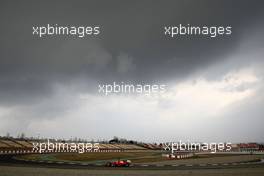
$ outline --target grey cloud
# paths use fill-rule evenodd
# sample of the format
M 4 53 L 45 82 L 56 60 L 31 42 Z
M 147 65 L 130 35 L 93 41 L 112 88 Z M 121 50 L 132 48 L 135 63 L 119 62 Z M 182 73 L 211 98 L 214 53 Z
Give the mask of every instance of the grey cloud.
M 222 59 L 238 47 L 245 27 L 254 25 L 262 21 L 262 3 L 254 1 L 241 1 L 239 4 L 234 2 L 217 1 L 213 3 L 209 1 L 196 2 L 188 1 L 177 1 L 153 2 L 145 1 L 138 3 L 130 3 L 119 1 L 108 2 L 96 1 L 70 3 L 57 1 L 51 6 L 46 3 L 41 3 L 33 1 L 29 1 L 25 3 L 13 5 L 12 2 L 3 2 L 1 19 L 4 21 L 1 37 L 3 42 L 1 45 L 1 68 L 2 74 L 11 73 L 24 74 L 30 71 L 34 74 L 46 73 L 48 69 L 50 74 L 58 72 L 67 76 L 69 74 L 78 74 L 81 72 L 87 72 L 87 76 L 99 79 L 120 79 L 116 73 L 115 63 L 120 52 L 133 56 L 136 70 L 127 75 L 127 79 L 135 80 L 148 81 L 178 78 L 214 63 L 222 61 Z M 64 37 L 54 37 L 42 39 L 38 39 L 32 36 L 31 31 L 32 25 L 44 25 L 48 23 L 79 25 L 88 25 L 92 24 L 101 25 L 102 35 L 96 39 L 71 39 Z M 163 29 L 164 25 L 176 25 L 180 23 L 198 25 L 230 25 L 234 28 L 232 37 L 225 37 L 218 39 L 210 39 L 202 37 L 182 37 L 175 39 L 169 39 L 163 35 Z M 94 67 L 85 67 L 89 61 L 88 57 L 91 56 L 97 62 L 102 61 L 102 55 L 97 52 L 90 52 L 89 48 L 91 42 L 101 46 L 105 52 L 109 52 L 106 57 L 113 57 L 111 62 L 102 74 L 98 73 L 94 74 Z M 105 77 L 105 74 L 114 76 Z
M 133 63 L 134 58 L 131 57 L 124 53 L 120 53 L 117 57 L 117 72 L 122 73 L 120 74 L 125 73 L 131 71 L 133 71 L 135 69 L 135 65 Z
M 263 64 L 263 32 L 264 2 L 253 0 L 232 1 L 228 0 L 220 1 L 203 0 L 201 1 L 179 0 L 152 1 L 148 0 L 134 2 L 120 0 L 106 1 L 59 1 L 33 1 L 17 2 L 4 0 L 0 2 L 0 18 L 1 22 L 0 35 L 0 106 L 9 108 L 24 105 L 27 110 L 15 109 L 16 115 L 14 119 L 24 119 L 28 122 L 33 118 L 40 119 L 62 117 L 69 107 L 74 106 L 70 96 L 65 100 L 63 94 L 57 86 L 63 87 L 76 96 L 80 94 L 96 94 L 98 83 L 109 83 L 115 81 L 126 81 L 136 83 L 144 82 L 151 83 L 176 83 L 187 78 L 201 74 L 208 79 L 216 80 L 228 71 L 252 65 L 256 67 Z M 45 25 L 49 23 L 63 25 L 98 25 L 102 28 L 100 35 L 96 37 L 79 38 L 58 36 L 43 38 L 38 38 L 32 35 L 32 25 Z M 184 36 L 172 39 L 164 36 L 164 26 L 181 24 L 179 23 L 195 25 L 231 25 L 233 30 L 232 36 L 212 39 L 199 36 Z M 258 109 L 259 117 L 264 113 Z M 44 117 L 38 117 L 37 113 L 41 113 Z M 257 68 L 258 74 L 264 74 Z M 68 91 L 64 91 L 65 97 Z M 263 105 L 259 101 L 258 106 Z

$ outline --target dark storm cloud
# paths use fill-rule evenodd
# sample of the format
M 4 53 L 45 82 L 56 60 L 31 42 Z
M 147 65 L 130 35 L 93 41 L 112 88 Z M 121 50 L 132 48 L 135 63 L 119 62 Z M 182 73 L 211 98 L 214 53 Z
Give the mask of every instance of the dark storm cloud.
M 2 103 L 17 103 L 21 101 L 29 101 L 35 98 L 52 94 L 54 83 L 68 84 L 77 81 L 82 82 L 87 91 L 96 91 L 98 82 L 124 81 L 139 82 L 143 81 L 148 82 L 160 82 L 172 79 L 180 79 L 198 69 L 202 69 L 213 63 L 220 62 L 230 53 L 238 47 L 246 28 L 252 28 L 256 25 L 263 22 L 263 3 L 259 1 L 231 1 L 162 1 L 158 2 L 148 1 L 34 1 L 17 2 L 13 1 L 1 1 L 0 14 L 1 26 L 0 33 L 0 95 Z M 213 39 L 201 37 L 183 37 L 171 39 L 163 35 L 165 25 L 177 25 L 181 23 L 196 25 L 230 25 L 234 28 L 232 36 Z M 81 39 L 60 36 L 50 37 L 40 39 L 32 35 L 32 26 L 49 24 L 65 25 L 100 25 L 101 33 L 99 37 L 88 37 Z M 123 56 L 125 61 L 120 63 Z

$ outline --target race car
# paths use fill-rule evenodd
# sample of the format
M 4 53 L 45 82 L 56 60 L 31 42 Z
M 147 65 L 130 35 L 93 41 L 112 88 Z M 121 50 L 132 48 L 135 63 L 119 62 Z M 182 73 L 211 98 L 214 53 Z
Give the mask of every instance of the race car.
M 131 165 L 131 161 L 129 160 L 118 160 L 116 161 L 108 162 L 107 161 L 106 166 L 111 167 L 129 167 Z

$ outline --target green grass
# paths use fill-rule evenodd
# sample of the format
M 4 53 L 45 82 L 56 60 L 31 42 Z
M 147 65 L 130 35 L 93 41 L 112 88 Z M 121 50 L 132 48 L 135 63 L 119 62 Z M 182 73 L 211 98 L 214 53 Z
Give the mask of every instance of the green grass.
M 160 162 L 169 160 L 165 157 L 162 157 L 161 152 L 155 151 L 138 152 L 134 151 L 136 152 L 105 152 L 107 153 L 99 152 L 84 153 L 82 154 L 77 153 L 73 153 L 43 154 L 35 154 L 25 155 L 21 156 L 22 158 L 30 160 L 34 160 L 55 161 L 67 161 L 93 163 L 104 163 L 107 161 L 111 161 L 120 159 L 123 160 L 129 159 L 130 160 L 134 163 L 139 163 Z M 192 157 L 180 160 L 195 160 L 201 158 L 210 158 L 221 157 L 232 156 L 236 156 L 238 155 L 217 154 L 210 154 L 206 155 L 196 155 Z
M 50 154 L 38 154 L 24 155 L 22 158 L 30 160 L 46 160 L 67 161 L 88 162 L 99 162 L 112 160 L 123 159 L 128 159 L 133 160 L 134 163 L 148 162 L 166 160 L 165 158 L 161 156 L 161 153 L 157 152 L 116 152 L 102 153 L 100 152 L 96 153 L 92 152 L 90 153 L 85 153 L 81 154 L 75 153 L 70 153 Z

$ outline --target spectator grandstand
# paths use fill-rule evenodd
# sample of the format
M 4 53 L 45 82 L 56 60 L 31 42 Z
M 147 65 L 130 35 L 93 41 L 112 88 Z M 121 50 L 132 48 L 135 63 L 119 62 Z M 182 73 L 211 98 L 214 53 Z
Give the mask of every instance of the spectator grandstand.
M 0 154 L 20 153 L 33 153 L 37 151 L 33 151 L 33 143 L 40 142 L 45 142 L 45 140 L 39 140 L 33 139 L 35 140 L 27 139 L 19 139 L 2 137 L 1 139 L 0 137 Z M 103 143 L 99 143 L 99 152 L 110 151 L 118 151 L 137 150 L 144 150 L 149 149 L 135 144 L 118 144 L 112 143 L 114 144 Z M 65 143 L 69 143 L 73 141 L 71 141 L 62 141 Z

